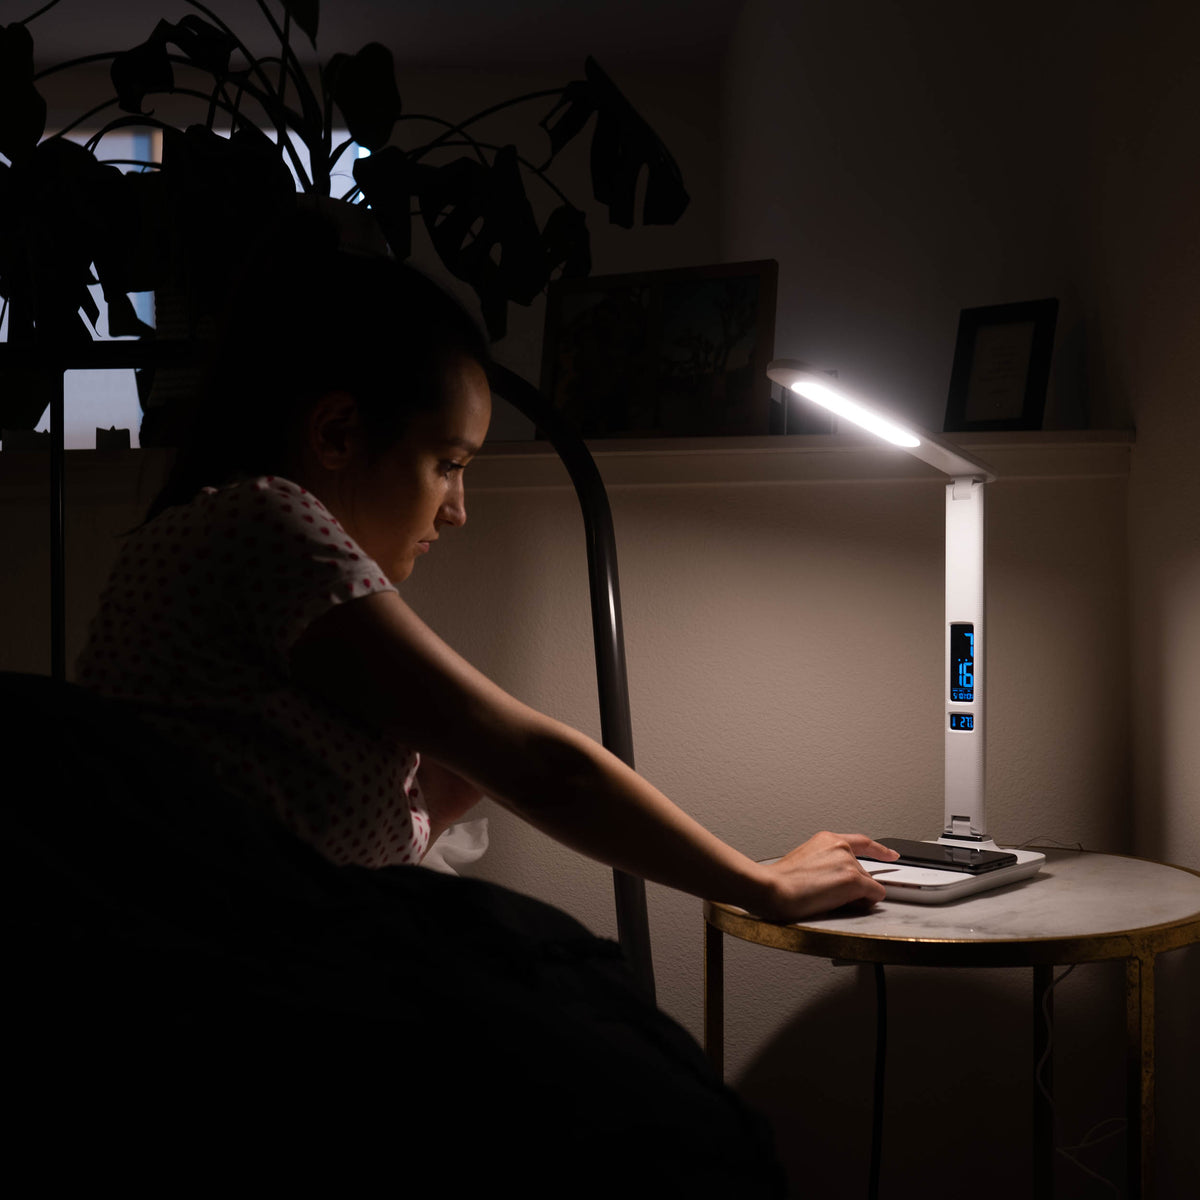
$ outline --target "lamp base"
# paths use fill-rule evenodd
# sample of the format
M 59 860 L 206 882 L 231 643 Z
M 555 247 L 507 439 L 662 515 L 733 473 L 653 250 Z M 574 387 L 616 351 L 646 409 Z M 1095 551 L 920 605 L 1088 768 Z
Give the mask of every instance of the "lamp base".
M 887 900 L 907 903 L 938 904 L 960 899 L 973 894 L 1006 886 L 1035 875 L 1045 862 L 1045 855 L 1035 851 L 1007 849 L 998 846 L 989 839 L 981 842 L 971 842 L 972 848 L 982 850 L 1001 850 L 1016 856 L 1017 862 L 1009 866 L 977 874 L 880 862 L 860 859 L 860 865 L 884 886 Z M 962 841 L 940 838 L 930 840 L 935 844 L 962 846 Z

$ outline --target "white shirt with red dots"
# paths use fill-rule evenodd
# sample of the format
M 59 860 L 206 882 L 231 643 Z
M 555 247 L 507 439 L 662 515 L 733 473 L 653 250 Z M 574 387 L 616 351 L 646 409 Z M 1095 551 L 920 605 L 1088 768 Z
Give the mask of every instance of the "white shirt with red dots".
M 419 862 L 428 847 L 430 822 L 417 780 L 419 755 L 297 687 L 290 677 L 289 652 L 311 623 L 334 606 L 377 592 L 396 590 L 378 565 L 356 544 L 314 495 L 279 477 L 261 477 L 201 491 L 191 502 L 167 510 L 126 537 L 77 666 L 78 683 L 131 705 L 155 729 L 211 763 L 225 788 L 273 810 L 290 829 L 335 863 L 374 867 Z

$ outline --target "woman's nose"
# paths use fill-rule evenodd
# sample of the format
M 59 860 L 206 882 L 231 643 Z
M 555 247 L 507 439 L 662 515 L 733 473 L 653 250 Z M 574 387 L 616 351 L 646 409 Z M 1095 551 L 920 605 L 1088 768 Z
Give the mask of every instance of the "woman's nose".
M 438 520 L 443 523 L 455 526 L 463 526 L 466 520 L 465 497 L 464 491 L 461 484 L 448 496 L 438 513 Z

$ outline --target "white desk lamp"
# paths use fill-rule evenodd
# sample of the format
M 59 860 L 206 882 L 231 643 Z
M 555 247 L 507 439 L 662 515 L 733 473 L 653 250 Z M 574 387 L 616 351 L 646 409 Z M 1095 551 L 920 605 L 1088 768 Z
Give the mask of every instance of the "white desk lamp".
M 984 526 L 985 485 L 996 476 L 986 465 L 927 432 L 905 424 L 849 394 L 827 374 L 800 362 L 776 359 L 766 373 L 774 381 L 911 454 L 951 477 L 946 487 L 944 657 L 944 717 L 945 765 L 943 833 L 932 844 L 958 848 L 950 857 L 966 864 L 981 852 L 999 851 L 988 832 L 985 811 L 986 672 Z M 1043 853 L 1009 849 L 1016 862 L 978 875 L 952 870 L 863 862 L 893 899 L 922 903 L 938 903 L 975 892 L 1002 886 L 1036 873 L 1045 861 Z

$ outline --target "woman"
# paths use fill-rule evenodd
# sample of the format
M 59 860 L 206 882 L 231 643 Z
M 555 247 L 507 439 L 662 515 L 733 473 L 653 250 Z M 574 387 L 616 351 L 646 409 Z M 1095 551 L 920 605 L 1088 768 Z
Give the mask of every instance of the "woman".
M 228 789 L 273 807 L 285 824 L 335 862 L 373 866 L 419 862 L 439 833 L 486 794 L 561 842 L 626 872 L 782 921 L 884 896 L 883 888 L 858 865 L 856 854 L 891 860 L 896 855 L 863 835 L 818 834 L 772 865 L 760 865 L 723 843 L 596 742 L 513 698 L 458 656 L 403 603 L 396 589 L 445 531 L 465 523 L 464 471 L 484 441 L 490 418 L 486 347 L 467 314 L 423 277 L 389 260 L 348 255 L 311 231 L 266 253 L 235 300 L 196 430 L 151 511 L 123 550 L 78 670 L 82 682 L 129 703 L 170 737 L 210 758 Z

